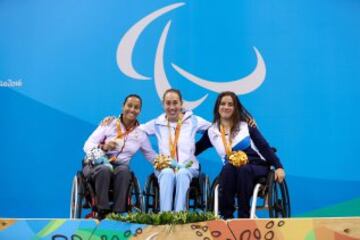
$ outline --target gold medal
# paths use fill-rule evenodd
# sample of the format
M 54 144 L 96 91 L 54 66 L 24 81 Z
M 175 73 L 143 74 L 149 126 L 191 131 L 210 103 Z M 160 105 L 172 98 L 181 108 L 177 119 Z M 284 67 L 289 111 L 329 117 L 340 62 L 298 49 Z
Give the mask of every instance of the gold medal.
M 248 157 L 246 153 L 242 151 L 232 151 L 231 148 L 232 143 L 231 138 L 231 134 L 229 134 L 229 141 L 227 141 L 225 134 L 225 128 L 221 125 L 220 124 L 220 128 L 222 140 L 229 163 L 236 167 L 240 167 L 248 163 Z

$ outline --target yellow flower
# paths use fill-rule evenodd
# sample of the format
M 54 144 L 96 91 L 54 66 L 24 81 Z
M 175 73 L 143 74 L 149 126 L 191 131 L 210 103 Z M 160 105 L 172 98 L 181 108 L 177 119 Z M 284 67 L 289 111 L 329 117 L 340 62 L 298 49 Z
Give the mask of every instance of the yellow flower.
M 163 154 L 161 154 L 159 155 L 155 158 L 153 163 L 155 168 L 158 170 L 161 170 L 170 166 L 171 161 L 170 157 Z
M 248 163 L 248 157 L 246 153 L 242 151 L 233 151 L 229 157 L 228 156 L 229 163 L 236 167 L 240 167 Z

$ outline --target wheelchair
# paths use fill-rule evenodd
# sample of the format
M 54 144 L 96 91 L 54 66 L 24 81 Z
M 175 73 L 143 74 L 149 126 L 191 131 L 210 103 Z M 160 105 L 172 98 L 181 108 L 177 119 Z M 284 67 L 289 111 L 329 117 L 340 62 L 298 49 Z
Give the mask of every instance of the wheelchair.
M 90 179 L 85 177 L 82 171 L 78 171 L 74 177 L 72 183 L 71 197 L 70 204 L 70 219 L 81 218 L 96 218 L 97 216 L 96 202 L 94 185 Z M 126 208 L 128 212 L 138 212 L 143 211 L 143 199 L 139 182 L 135 176 L 133 172 L 131 172 L 131 180 L 129 186 L 127 190 L 127 204 Z M 111 204 L 113 196 L 112 184 L 111 183 L 109 193 L 109 198 Z
M 188 210 L 192 209 L 193 210 L 199 210 L 208 211 L 208 204 L 210 185 L 209 177 L 203 173 L 200 172 L 198 177 L 192 178 L 189 188 L 186 194 L 187 201 L 186 202 L 186 209 Z M 147 179 L 144 189 L 143 193 L 144 199 L 144 210 L 146 213 L 151 212 L 156 213 L 160 212 L 160 198 L 159 185 L 158 180 L 154 172 Z M 175 197 L 175 190 L 174 195 Z
M 268 175 L 257 180 L 254 188 L 253 193 L 251 200 L 250 211 L 250 219 L 254 219 L 257 218 L 256 214 L 256 210 L 268 210 L 268 214 L 270 218 L 287 218 L 291 217 L 291 213 L 290 198 L 288 188 L 285 179 L 280 183 L 274 180 L 275 171 L 271 169 Z M 214 180 L 211 187 L 210 206 L 209 210 L 214 212 L 217 217 L 219 213 L 219 192 L 221 191 L 219 188 L 219 175 Z M 235 210 L 237 207 L 235 203 Z

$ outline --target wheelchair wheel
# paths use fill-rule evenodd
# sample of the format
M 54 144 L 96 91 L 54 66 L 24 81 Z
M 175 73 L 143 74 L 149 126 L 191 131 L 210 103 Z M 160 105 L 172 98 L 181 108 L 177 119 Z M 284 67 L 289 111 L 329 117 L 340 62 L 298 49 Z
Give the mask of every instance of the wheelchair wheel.
M 143 197 L 141 193 L 141 190 L 140 185 L 136 177 L 133 174 L 132 179 L 132 180 L 129 186 L 127 196 L 127 211 L 130 212 L 142 212 L 144 207 L 143 201 Z
M 199 185 L 200 179 L 198 178 L 193 178 L 188 190 L 187 189 L 186 196 L 186 209 L 189 210 L 191 209 L 196 210 L 197 208 L 201 208 L 201 194 Z
M 195 210 L 200 209 L 203 211 L 207 211 L 208 209 L 208 205 L 209 193 L 210 185 L 208 176 L 203 173 L 200 173 L 198 178 L 193 178 L 189 188 L 187 192 L 186 209 L 191 209 Z
M 268 193 L 268 197 L 269 213 L 270 218 L 287 218 L 291 216 L 290 199 L 288 190 L 287 185 L 285 180 L 281 183 L 278 182 L 274 180 L 274 172 L 271 172 L 269 175 Z
M 158 183 L 157 178 L 155 174 L 151 174 L 148 178 L 148 179 L 145 185 L 144 192 L 145 203 L 144 204 L 144 209 L 146 213 L 152 212 L 157 214 L 160 210 L 160 205 L 159 207 L 160 202 L 159 187 Z
M 77 218 L 81 218 L 82 208 L 83 205 L 85 200 L 84 191 L 84 180 L 82 177 L 81 172 L 78 172 L 74 178 L 73 178 L 71 194 L 70 207 L 70 218 L 73 219 Z
M 219 176 L 217 176 L 214 180 L 212 184 L 211 184 L 209 196 L 211 197 L 209 197 L 208 206 L 208 210 L 210 211 L 214 211 L 215 195 L 215 189 L 219 184 Z
M 95 195 L 92 187 L 86 180 L 81 171 L 78 171 L 76 176 L 73 179 L 71 194 L 70 207 L 70 219 L 81 218 L 94 218 L 96 214 L 95 199 Z
M 201 185 L 202 189 L 202 208 L 204 211 L 208 211 L 209 207 L 210 191 L 210 181 L 208 176 L 206 174 L 203 179 L 202 186 Z

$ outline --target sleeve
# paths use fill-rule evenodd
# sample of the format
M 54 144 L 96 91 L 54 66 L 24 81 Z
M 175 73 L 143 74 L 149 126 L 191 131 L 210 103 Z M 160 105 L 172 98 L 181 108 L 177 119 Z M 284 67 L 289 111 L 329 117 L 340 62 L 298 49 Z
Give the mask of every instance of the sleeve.
M 203 118 L 198 116 L 196 116 L 197 120 L 197 124 L 196 131 L 202 133 L 206 131 L 211 125 L 211 123 Z
M 140 125 L 140 129 L 146 133 L 147 135 L 151 135 L 155 134 L 155 118 L 154 120 L 150 120 L 150 121 L 144 124 L 142 124 Z
M 279 159 L 263 136 L 262 135 L 256 126 L 252 127 L 249 126 L 249 130 L 250 136 L 252 140 L 256 146 L 263 157 L 273 166 L 277 169 L 278 168 L 283 168 L 283 167 Z
M 85 143 L 83 148 L 84 152 L 88 155 L 92 149 L 96 147 L 106 139 L 106 134 L 107 126 L 105 126 L 99 125 L 96 129 L 89 137 Z
M 146 134 L 143 135 L 145 135 L 140 147 L 141 152 L 142 152 L 147 160 L 152 164 L 154 159 L 155 159 L 157 154 L 156 153 L 153 149 L 149 140 L 149 139 Z
M 212 145 L 209 138 L 208 134 L 208 130 L 206 130 L 203 134 L 200 140 L 196 142 L 195 151 L 195 156 L 199 155 L 201 153 L 207 149 L 211 147 L 212 147 Z

